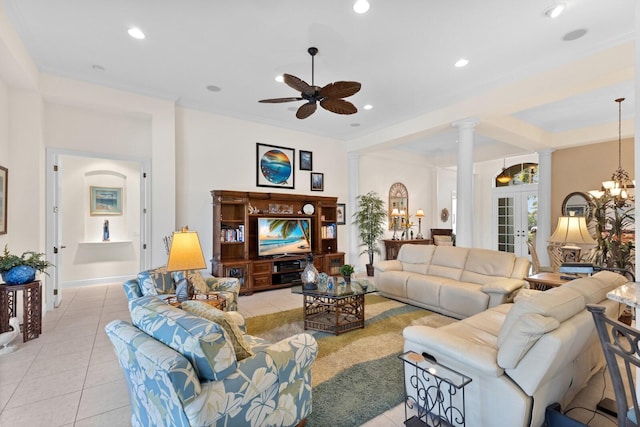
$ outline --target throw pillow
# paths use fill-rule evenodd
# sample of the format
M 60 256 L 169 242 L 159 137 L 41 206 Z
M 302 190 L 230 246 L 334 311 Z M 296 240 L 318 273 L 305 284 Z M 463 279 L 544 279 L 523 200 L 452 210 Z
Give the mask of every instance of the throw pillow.
M 452 236 L 435 235 L 437 236 L 433 236 L 434 245 L 439 246 L 453 246 L 452 240 Z
M 195 289 L 197 293 L 201 293 L 205 294 L 209 292 L 209 290 L 206 282 L 204 278 L 200 272 L 196 272 L 194 273 L 189 275 L 189 278 Z
M 175 293 L 175 286 L 172 273 L 168 272 L 165 267 L 160 267 L 158 268 L 138 273 L 138 278 L 143 296 L 151 295 L 170 294 Z
M 231 316 L 227 313 L 198 300 L 188 300 L 181 303 L 182 309 L 198 316 L 216 323 L 222 327 L 233 346 L 238 362 L 254 355 L 249 344 L 246 340 L 242 332 Z
M 191 363 L 195 369 L 199 378 L 218 381 L 225 378 L 236 370 L 237 362 L 232 345 L 226 338 L 225 332 L 220 325 L 208 320 L 167 304 L 156 296 L 144 296 L 129 302 L 131 319 L 134 325 L 146 333 L 185 356 Z

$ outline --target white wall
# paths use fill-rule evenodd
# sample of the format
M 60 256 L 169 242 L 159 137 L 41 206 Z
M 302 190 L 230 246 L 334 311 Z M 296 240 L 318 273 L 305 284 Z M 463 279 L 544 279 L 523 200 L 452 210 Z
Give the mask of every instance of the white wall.
M 426 238 L 429 234 L 429 229 L 434 227 L 435 219 L 429 213 L 436 200 L 434 168 L 426 164 L 421 157 L 398 151 L 381 152 L 361 154 L 359 166 L 359 189 L 361 195 L 375 190 L 385 203 L 385 208 L 388 207 L 389 190 L 392 184 L 399 182 L 406 186 L 409 197 L 408 205 L 411 216 L 410 220 L 416 224 L 413 229 L 415 235 L 418 231 L 416 214 L 417 208 L 422 208 L 426 215 L 422 221 L 422 233 Z M 351 263 L 356 264 L 357 271 L 364 271 L 368 259 L 367 255 L 361 255 L 359 260 L 350 260 Z M 374 262 L 384 258 L 384 244 L 380 243 L 381 256 L 374 257 Z M 387 223 L 384 239 L 392 239 L 393 231 L 388 229 Z
M 337 197 L 339 202 L 347 203 L 347 158 L 344 142 L 270 126 L 188 109 L 178 108 L 176 112 L 177 153 L 176 160 L 177 189 L 176 222 L 177 227 L 188 225 L 190 229 L 198 232 L 207 262 L 212 258 L 212 205 L 211 190 L 228 190 L 282 193 Z M 256 186 L 256 146 L 257 142 L 266 144 L 295 149 L 295 190 L 290 190 Z M 299 153 L 300 149 L 313 152 L 313 172 L 324 172 L 324 192 L 310 191 L 310 171 L 299 171 Z M 348 252 L 348 240 L 347 225 L 339 226 L 339 251 Z M 174 230 L 166 230 L 167 235 Z
M 9 163 L 9 132 L 8 117 L 9 111 L 7 87 L 0 79 L 0 166 L 8 167 Z M 9 243 L 9 234 L 0 235 L 0 250 L 3 250 L 5 245 Z

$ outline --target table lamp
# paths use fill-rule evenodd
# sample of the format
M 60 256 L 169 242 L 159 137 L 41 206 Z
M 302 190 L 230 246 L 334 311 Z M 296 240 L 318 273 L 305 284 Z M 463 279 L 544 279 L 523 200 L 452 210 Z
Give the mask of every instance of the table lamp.
M 418 209 L 416 213 L 416 217 L 418 218 L 419 224 L 419 231 L 416 237 L 416 239 L 424 239 L 424 238 L 421 232 L 421 220 L 423 216 L 424 218 L 424 213 L 422 209 Z
M 400 214 L 399 210 L 397 208 L 393 208 L 391 214 L 393 221 L 393 227 L 394 231 L 393 235 L 392 240 L 398 240 L 397 233 L 397 228 L 398 218 Z
M 549 237 L 548 242 L 561 245 L 562 256 L 563 262 L 579 262 L 580 258 L 581 246 L 594 246 L 598 243 L 591 237 L 586 224 L 586 220 L 584 216 L 559 216 L 557 227 L 553 234 Z
M 197 232 L 188 230 L 188 227 L 183 227 L 181 231 L 173 233 L 167 266 L 167 271 L 171 272 L 178 271 L 184 271 L 184 278 L 180 280 L 176 286 L 176 296 L 179 302 L 192 298 L 194 291 L 193 286 L 189 280 L 189 270 L 197 270 L 206 268 L 206 265 Z

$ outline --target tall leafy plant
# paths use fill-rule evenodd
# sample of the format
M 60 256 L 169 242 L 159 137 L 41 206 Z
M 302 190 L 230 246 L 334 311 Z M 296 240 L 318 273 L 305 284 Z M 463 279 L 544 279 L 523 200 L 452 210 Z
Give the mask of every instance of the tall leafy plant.
M 367 254 L 369 261 L 367 268 L 369 275 L 372 275 L 372 268 L 374 256 L 376 254 L 380 255 L 379 240 L 383 237 L 385 230 L 384 226 L 387 214 L 383 201 L 376 192 L 371 191 L 366 194 L 357 196 L 358 209 L 353 214 L 354 224 L 358 227 L 360 242 L 360 246 L 364 248 L 360 255 Z
M 596 250 L 595 263 L 603 266 L 634 270 L 634 243 L 633 238 L 624 242 L 623 235 L 625 230 L 632 228 L 635 218 L 634 209 L 627 204 L 623 205 L 616 204 L 616 200 L 608 194 L 597 198 L 593 197 L 594 205 L 594 217 L 596 236 L 598 245 Z

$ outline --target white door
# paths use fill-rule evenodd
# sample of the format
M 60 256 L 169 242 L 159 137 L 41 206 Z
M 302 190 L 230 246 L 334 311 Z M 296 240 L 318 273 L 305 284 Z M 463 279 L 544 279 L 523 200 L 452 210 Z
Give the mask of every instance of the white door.
M 61 243 L 62 224 L 60 210 L 61 190 L 61 183 L 59 169 L 58 165 L 59 161 L 58 154 L 48 149 L 47 154 L 47 216 L 46 259 L 55 266 L 48 270 L 49 276 L 47 279 L 46 294 L 46 306 L 48 311 L 58 307 L 62 299 L 62 294 L 60 286 L 61 254 L 63 247 Z
M 524 185 L 520 188 L 498 188 L 494 190 L 494 234 L 495 250 L 513 253 L 517 256 L 528 256 L 527 240 L 535 239 L 535 228 L 537 224 L 537 208 L 538 204 L 537 185 Z

